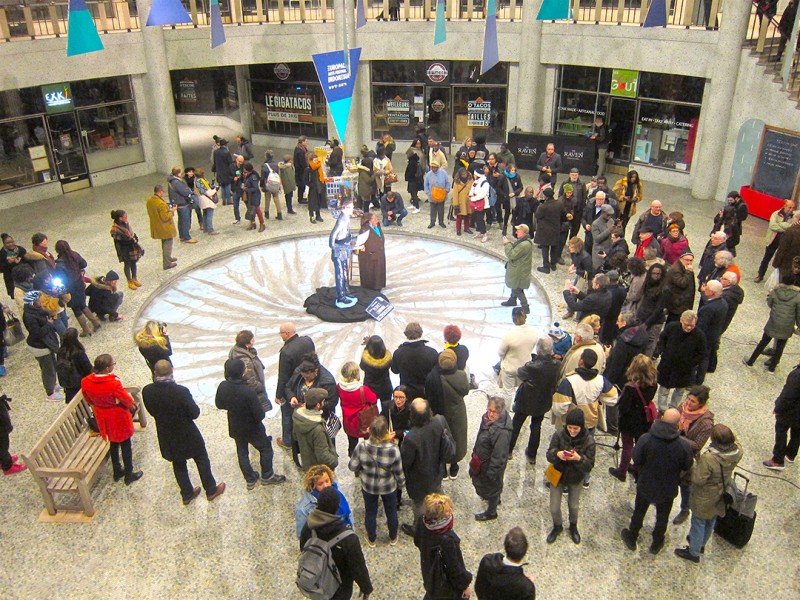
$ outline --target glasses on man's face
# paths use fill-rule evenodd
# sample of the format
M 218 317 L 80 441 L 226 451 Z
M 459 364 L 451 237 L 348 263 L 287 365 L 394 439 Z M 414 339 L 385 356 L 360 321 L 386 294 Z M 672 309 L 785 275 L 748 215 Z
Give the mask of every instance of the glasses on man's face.
M 501 414 L 501 411 L 496 409 L 487 408 L 487 414 L 490 414 L 497 415 Z

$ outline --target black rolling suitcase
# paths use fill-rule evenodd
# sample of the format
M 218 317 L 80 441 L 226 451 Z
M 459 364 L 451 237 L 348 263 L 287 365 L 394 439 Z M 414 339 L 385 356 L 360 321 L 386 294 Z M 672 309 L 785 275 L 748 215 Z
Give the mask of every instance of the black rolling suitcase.
M 749 478 L 735 472 L 726 489 L 726 512 L 725 516 L 717 519 L 714 532 L 738 548 L 743 548 L 749 541 L 752 535 L 757 514 L 755 510 L 757 496 L 748 492 Z M 744 480 L 744 489 L 740 488 L 735 481 L 737 476 Z

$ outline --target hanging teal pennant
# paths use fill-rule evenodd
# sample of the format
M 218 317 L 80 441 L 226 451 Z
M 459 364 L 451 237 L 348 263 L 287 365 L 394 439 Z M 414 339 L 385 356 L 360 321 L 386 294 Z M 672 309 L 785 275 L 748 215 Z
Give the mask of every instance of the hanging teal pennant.
M 434 37 L 434 45 L 440 44 L 446 41 L 446 30 L 445 7 L 445 0 L 438 0 L 436 8 L 435 34 Z
M 483 54 L 481 65 L 481 74 L 484 74 L 499 62 L 499 57 L 496 22 L 496 0 L 488 0 L 484 36 Z
M 344 141 L 346 137 L 346 132 L 361 51 L 361 48 L 352 48 L 347 55 L 341 50 L 312 55 L 315 68 L 326 98 L 331 116 L 340 139 Z
M 211 47 L 212 49 L 225 43 L 226 39 L 223 25 L 221 17 L 221 12 L 219 4 L 219 0 L 211 0 L 210 5 L 211 27 Z
M 365 4 L 364 5 L 365 0 L 356 0 L 356 30 L 366 25 Z
M 146 24 L 146 26 L 160 26 L 187 23 L 192 23 L 191 19 L 187 11 L 179 0 L 153 0 Z
M 67 56 L 73 56 L 103 50 L 104 47 L 97 31 L 95 24 L 86 4 L 85 0 L 70 0 L 68 11 L 68 23 Z
M 569 19 L 571 11 L 570 0 L 543 0 L 542 4 L 535 20 L 544 20 L 544 21 Z
M 666 0 L 652 0 L 647 13 L 643 26 L 644 28 L 653 27 L 666 27 L 667 23 L 666 4 Z

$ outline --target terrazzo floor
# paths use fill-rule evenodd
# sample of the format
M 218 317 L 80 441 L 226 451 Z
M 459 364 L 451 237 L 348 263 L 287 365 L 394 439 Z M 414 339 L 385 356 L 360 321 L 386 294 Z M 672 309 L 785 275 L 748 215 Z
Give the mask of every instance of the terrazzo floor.
M 0 541 L 7 566 L 0 575 L 0 598 L 300 598 L 293 585 L 297 551 L 292 513 L 300 491 L 301 475 L 285 452 L 275 449 L 275 468 L 289 477 L 285 485 L 248 491 L 238 469 L 233 441 L 228 438 L 226 416 L 209 404 L 210 392 L 221 373 L 221 359 L 241 326 L 256 328 L 256 345 L 273 381 L 278 350 L 277 324 L 288 317 L 313 336 L 327 366 L 335 373 L 344 359 L 354 356 L 365 333 L 379 332 L 393 349 L 401 340 L 403 325 L 410 315 L 420 319 L 433 346 L 441 348 L 441 329 L 451 321 L 464 326 L 464 343 L 472 350 L 471 369 L 488 380 L 494 347 L 508 325 L 509 314 L 490 304 L 503 300 L 501 243 L 495 227 L 487 244 L 455 237 L 454 228 L 427 230 L 428 214 L 409 215 L 402 233 L 388 231 L 389 296 L 398 306 L 385 322 L 328 328 L 301 313 L 294 300 L 311 281 L 331 285 L 328 256 L 296 249 L 321 246 L 330 223 L 312 227 L 301 214 L 281 222 L 269 221 L 263 235 L 233 226 L 230 206 L 218 209 L 215 221 L 220 235 L 211 238 L 193 230 L 201 243 L 175 246 L 180 268 L 167 272 L 160 270 L 160 246 L 150 238 L 144 202 L 161 176 L 149 176 L 0 212 L 0 229 L 13 234 L 26 248 L 34 231 L 46 231 L 52 244 L 64 238 L 88 260 L 90 276 L 120 269 L 108 233 L 112 208 L 125 208 L 148 253 L 140 263 L 141 290 L 125 290 L 124 322 L 107 324 L 85 343 L 90 357 L 110 351 L 118 361 L 116 371 L 127 385 L 145 385 L 149 375 L 131 335 L 142 318 L 166 314 L 175 344 L 178 382 L 190 384 L 202 406 L 198 424 L 204 435 L 216 478 L 229 484 L 227 492 L 212 504 L 202 499 L 182 507 L 170 465 L 160 458 L 154 426 L 134 437 L 134 461 L 146 476 L 131 487 L 112 482 L 109 468 L 92 490 L 98 513 L 90 524 L 44 524 L 37 521 L 43 502 L 29 474 L 0 478 L 0 495 L 4 504 Z M 550 547 L 544 539 L 550 527 L 547 492 L 542 481 L 543 454 L 553 428 L 544 424 L 538 467 L 528 465 L 519 446 L 507 470 L 499 520 L 478 525 L 471 514 L 483 509 L 465 473 L 443 484 L 456 506 L 456 524 L 466 562 L 473 574 L 483 553 L 500 550 L 508 528 L 520 524 L 529 536 L 528 570 L 536 577 L 538 597 L 661 598 L 800 597 L 800 575 L 796 555 L 800 534 L 798 499 L 798 478 L 798 464 L 776 476 L 759 465 L 772 447 L 773 401 L 798 357 L 798 340 L 792 339 L 775 376 L 767 373 L 761 362 L 751 370 L 740 365 L 759 337 L 768 314 L 762 286 L 751 282 L 761 255 L 766 222 L 747 219 L 737 261 L 743 273 L 746 298 L 721 344 L 719 370 L 706 379 L 712 390 L 710 409 L 737 434 L 746 452 L 741 467 L 769 477 L 752 476 L 751 488 L 759 496 L 757 528 L 749 545 L 741 551 L 714 537 L 698 567 L 673 556 L 689 527 L 669 525 L 667 547 L 655 558 L 646 551 L 653 514 L 648 515 L 638 552 L 628 553 L 618 536 L 630 517 L 634 484 L 617 482 L 605 472 L 615 461 L 613 450 L 600 447 L 591 486 L 580 502 L 582 543 L 577 547 L 564 536 Z M 29 450 L 61 410 L 60 404 L 45 402 L 36 364 L 23 345 L 12 346 L 0 389 L 13 398 L 12 451 Z M 404 535 L 398 547 L 388 547 L 388 534 L 379 515 L 378 548 L 364 550 L 375 588 L 373 599 L 422 598 L 417 550 Z M 661 198 L 666 210 L 684 211 L 693 248 L 699 255 L 720 203 L 693 200 L 685 190 L 645 183 L 647 199 Z M 544 328 L 549 315 L 558 315 L 564 270 L 548 275 L 535 274 L 541 306 L 534 314 L 534 325 Z M 206 165 L 211 134 L 235 135 L 220 129 L 194 127 L 181 132 L 187 164 Z M 363 537 L 363 505 L 357 483 L 347 470 L 343 436 L 337 477 L 354 510 L 357 532 Z M 247 292 L 228 284 L 231 273 L 248 272 L 242 260 L 273 276 L 245 281 Z M 203 293 L 198 312 L 175 308 L 186 289 Z M 471 440 L 484 407 L 479 397 L 468 397 Z M 294 274 L 292 296 L 272 292 L 284 274 Z M 277 271 L 275 256 L 290 256 L 288 271 Z M 268 434 L 279 436 L 279 418 L 267 419 Z M 410 509 L 402 508 L 401 521 L 410 520 Z M 187 360 L 191 344 L 201 351 Z M 254 305 L 260 294 L 264 308 Z

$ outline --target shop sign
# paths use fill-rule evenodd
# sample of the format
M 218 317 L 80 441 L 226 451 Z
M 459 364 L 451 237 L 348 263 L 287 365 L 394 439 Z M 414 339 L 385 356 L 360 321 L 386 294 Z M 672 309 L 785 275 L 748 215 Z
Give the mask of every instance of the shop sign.
M 639 71 L 620 69 L 612 69 L 611 87 L 610 92 L 612 96 L 631 98 L 637 98 L 638 77 Z
M 442 100 L 439 99 L 435 100 L 431 103 L 431 109 L 435 112 L 439 113 L 443 111 L 445 107 L 445 104 Z
M 308 121 L 312 115 L 313 111 L 313 100 L 312 96 L 304 95 L 291 96 L 269 92 L 266 96 L 267 120 L 289 122 L 295 122 L 293 123 Z
M 426 70 L 426 75 L 429 80 L 430 81 L 435 84 L 444 84 L 449 83 L 449 71 L 448 67 L 449 63 L 443 62 L 433 62 L 427 63 Z
M 73 109 L 73 99 L 69 82 L 42 86 L 42 92 L 47 114 L 64 112 Z
M 405 100 L 398 96 L 393 99 L 386 101 L 387 120 L 388 126 L 408 126 L 410 123 L 410 115 L 411 105 L 410 100 Z
M 227 94 L 229 102 L 236 104 L 238 101 L 238 97 L 236 85 L 233 83 L 227 83 Z
M 283 81 L 288 79 L 291 74 L 291 69 L 286 63 L 280 63 L 275 66 L 273 70 L 275 75 L 278 79 Z
M 181 80 L 179 83 L 179 96 L 182 104 L 193 104 L 197 103 L 196 82 L 195 80 Z
M 491 118 L 491 101 L 485 101 L 479 97 L 473 101 L 468 101 L 467 111 L 467 123 L 468 127 L 485 128 L 489 127 Z

